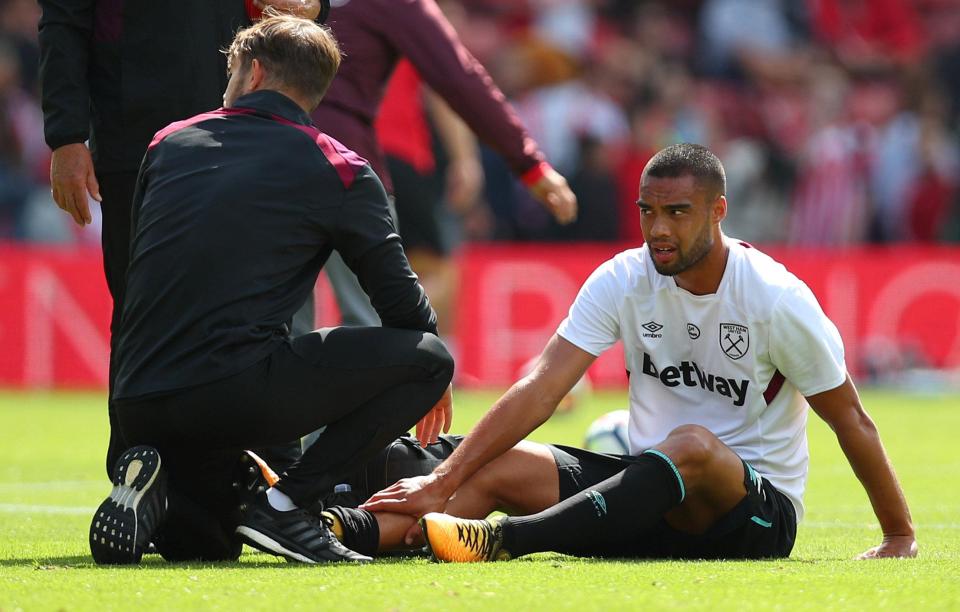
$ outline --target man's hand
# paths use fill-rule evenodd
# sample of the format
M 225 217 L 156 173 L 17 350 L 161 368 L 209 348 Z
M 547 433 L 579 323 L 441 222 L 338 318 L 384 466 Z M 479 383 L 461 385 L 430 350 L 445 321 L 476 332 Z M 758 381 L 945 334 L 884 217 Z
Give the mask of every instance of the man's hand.
M 551 213 L 558 223 L 565 225 L 574 221 L 577 216 L 577 198 L 568 185 L 566 179 L 552 168 L 548 168 L 540 179 L 528 187 L 531 194 Z
M 89 197 L 101 202 L 98 182 L 96 178 L 91 155 L 86 145 L 82 143 L 74 143 L 61 146 L 54 150 L 51 161 L 50 175 L 52 196 L 58 207 L 70 214 L 75 222 L 81 226 L 93 222 L 89 207 Z
M 885 536 L 881 544 L 868 550 L 857 557 L 858 560 L 881 558 L 912 558 L 917 556 L 918 552 L 918 546 L 915 537 L 911 535 L 898 535 L 896 536 Z
M 440 432 L 448 433 L 452 423 L 453 412 L 452 383 L 434 406 L 416 425 L 416 436 L 421 446 L 437 442 Z
M 446 192 L 445 199 L 450 208 L 455 212 L 462 213 L 468 212 L 477 200 L 484 183 L 484 175 L 482 166 L 477 159 L 468 157 L 463 159 L 451 160 L 448 164 L 446 174 Z
M 319 16 L 321 9 L 321 4 L 320 0 L 253 0 L 254 7 L 261 12 L 268 7 L 272 7 L 279 12 L 292 15 L 313 21 Z
M 387 488 L 375 494 L 360 506 L 360 509 L 372 512 L 386 512 L 404 514 L 418 518 L 429 512 L 443 512 L 452 493 L 443 488 L 437 475 L 431 474 L 401 480 Z M 412 544 L 420 530 L 419 525 L 415 522 L 406 533 L 404 539 L 407 544 Z

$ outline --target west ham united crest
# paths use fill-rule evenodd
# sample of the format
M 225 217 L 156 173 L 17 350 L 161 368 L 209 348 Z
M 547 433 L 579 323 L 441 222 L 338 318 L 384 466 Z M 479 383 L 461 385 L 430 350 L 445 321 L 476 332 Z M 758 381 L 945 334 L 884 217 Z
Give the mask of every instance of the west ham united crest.
M 729 323 L 721 323 L 719 330 L 719 339 L 720 347 L 727 356 L 734 360 L 739 359 L 745 355 L 749 347 L 749 332 L 748 327 L 739 324 Z

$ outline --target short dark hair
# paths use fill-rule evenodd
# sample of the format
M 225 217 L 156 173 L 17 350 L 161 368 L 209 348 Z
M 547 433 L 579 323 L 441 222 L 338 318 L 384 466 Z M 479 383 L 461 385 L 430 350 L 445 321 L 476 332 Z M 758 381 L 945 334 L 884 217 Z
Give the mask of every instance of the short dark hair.
M 254 58 L 263 65 L 270 81 L 285 87 L 292 88 L 318 105 L 340 66 L 341 54 L 337 42 L 329 28 L 308 20 L 288 15 L 272 15 L 238 32 L 227 51 L 228 71 L 248 68 Z
M 699 185 L 707 189 L 712 199 L 725 194 L 726 183 L 724 169 L 718 157 L 703 145 L 688 143 L 681 143 L 668 146 L 655 154 L 646 165 L 642 175 L 660 178 L 676 178 L 686 175 L 692 175 Z

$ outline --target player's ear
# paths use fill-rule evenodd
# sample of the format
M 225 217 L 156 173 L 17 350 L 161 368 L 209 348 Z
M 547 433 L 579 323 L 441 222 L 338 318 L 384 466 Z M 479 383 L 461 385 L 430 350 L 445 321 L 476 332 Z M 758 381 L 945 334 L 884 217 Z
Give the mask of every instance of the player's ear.
M 714 221 L 718 223 L 724 220 L 727 214 L 727 202 L 724 195 L 718 195 L 711 205 L 711 210 Z
M 256 91 L 262 88 L 267 76 L 263 64 L 256 58 L 252 58 L 247 76 L 246 74 L 248 88 L 247 89 L 248 92 Z

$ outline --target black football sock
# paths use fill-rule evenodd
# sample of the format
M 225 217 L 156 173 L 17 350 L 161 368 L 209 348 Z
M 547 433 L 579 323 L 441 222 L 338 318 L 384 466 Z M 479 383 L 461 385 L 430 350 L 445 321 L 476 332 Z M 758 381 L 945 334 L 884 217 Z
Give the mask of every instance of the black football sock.
M 614 476 L 582 491 L 539 513 L 523 517 L 510 517 L 503 524 L 503 548 L 513 557 L 538 552 L 550 551 L 582 556 L 603 555 L 630 542 L 634 536 L 654 526 L 666 511 L 678 505 L 683 500 L 685 493 L 683 482 L 679 472 L 667 456 L 654 449 L 642 454 L 636 462 Z
M 373 514 L 365 510 L 338 506 L 334 506 L 325 511 L 335 516 L 340 523 L 340 533 L 337 529 L 333 530 L 345 547 L 364 555 L 375 556 L 378 550 L 380 534 L 379 526 Z

